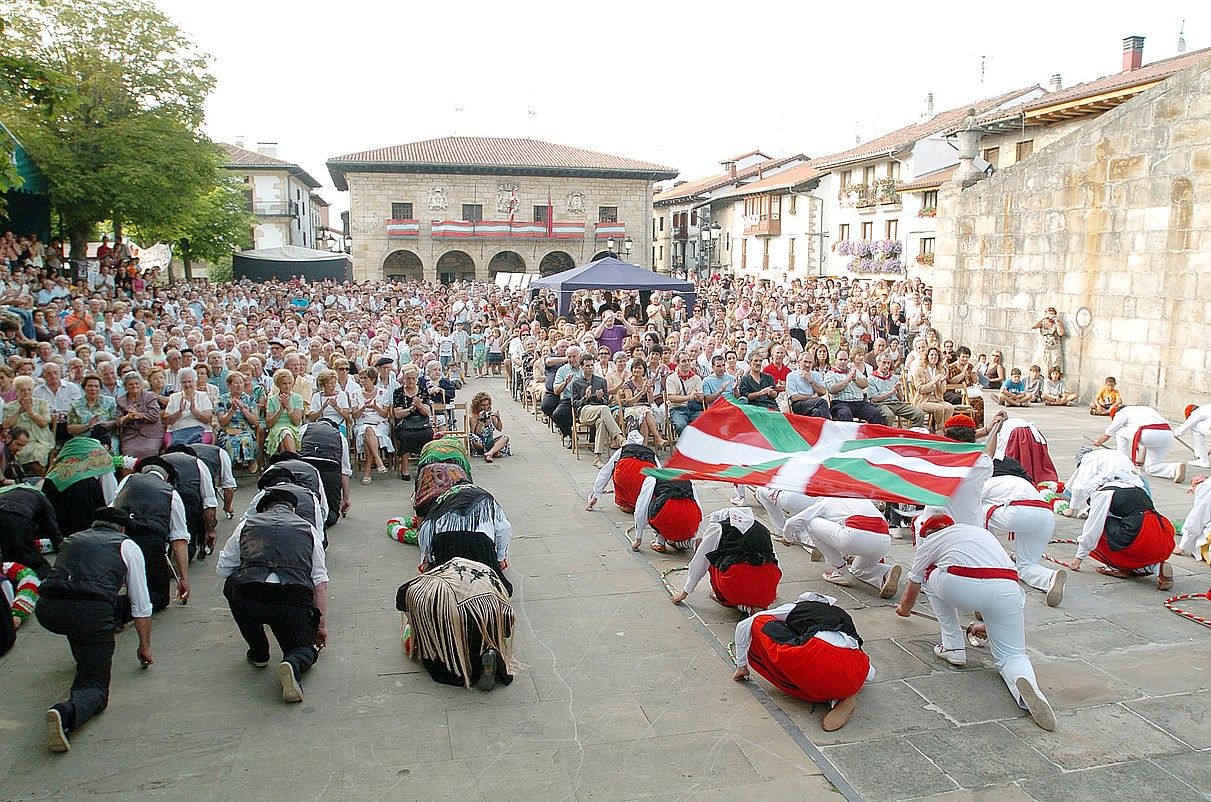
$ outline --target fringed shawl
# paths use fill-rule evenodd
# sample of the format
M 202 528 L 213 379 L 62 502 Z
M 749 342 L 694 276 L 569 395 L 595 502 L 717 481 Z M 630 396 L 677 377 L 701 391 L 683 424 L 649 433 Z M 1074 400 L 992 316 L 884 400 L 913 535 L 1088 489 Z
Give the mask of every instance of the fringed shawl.
M 469 654 L 468 633 L 473 628 L 479 632 L 484 648 L 496 649 L 510 673 L 514 673 L 511 636 L 515 623 L 515 617 L 505 589 L 494 572 L 483 564 L 461 558 L 455 558 L 409 581 L 398 589 L 396 603 L 397 609 L 407 614 L 412 627 L 416 658 L 439 662 L 463 678 L 464 687 L 470 688 L 473 661 L 480 656 Z

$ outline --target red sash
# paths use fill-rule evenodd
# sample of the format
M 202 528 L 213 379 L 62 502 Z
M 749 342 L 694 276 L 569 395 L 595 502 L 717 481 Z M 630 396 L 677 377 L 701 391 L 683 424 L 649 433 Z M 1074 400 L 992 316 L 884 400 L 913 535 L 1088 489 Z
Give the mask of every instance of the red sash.
M 1121 570 L 1130 571 L 1166 561 L 1170 556 L 1174 547 L 1175 531 L 1173 524 L 1165 517 L 1154 511 L 1149 511 L 1144 514 L 1140 530 L 1130 545 L 1118 551 L 1111 550 L 1104 534 L 1100 537 L 1097 547 L 1091 552 L 1091 556 L 1110 567 Z
M 641 472 L 644 468 L 653 467 L 651 463 L 632 457 L 624 457 L 619 459 L 614 468 L 613 479 L 615 492 L 614 496 L 616 505 L 625 512 L 633 512 L 640 491 L 645 477 Z
M 1134 464 L 1139 465 L 1143 463 L 1138 459 L 1137 454 L 1140 444 L 1141 437 L 1143 432 L 1149 430 L 1156 430 L 1171 431 L 1171 426 L 1167 423 L 1155 423 L 1141 426 L 1137 429 L 1132 439 L 1131 452 L 1131 460 Z
M 702 510 L 693 498 L 674 498 L 666 501 L 656 515 L 649 520 L 650 526 L 668 542 L 683 542 L 695 537 L 702 520 Z
M 1006 504 L 993 506 L 988 509 L 985 515 L 985 528 L 988 528 L 990 520 L 997 510 L 1009 507 L 1032 507 L 1045 509 L 1052 513 L 1052 506 L 1047 502 L 1037 499 L 1021 499 L 1012 501 Z
M 774 616 L 758 615 L 752 623 L 752 638 L 747 658 L 752 669 L 788 695 L 809 702 L 824 702 L 847 698 L 859 692 L 869 672 L 870 659 L 862 649 L 839 647 L 814 636 L 801 646 L 778 643 L 764 634 L 763 628 Z
M 861 531 L 871 532 L 881 534 L 889 534 L 889 529 L 885 519 L 880 516 L 868 516 L 854 515 L 845 519 L 843 525 L 849 528 Z
M 743 606 L 758 609 L 766 609 L 774 602 L 782 573 L 777 563 L 767 563 L 757 566 L 747 563 L 736 563 L 722 573 L 713 565 L 708 569 L 713 590 L 720 602 L 728 606 Z
M 1019 577 L 1016 570 L 1008 568 L 980 567 L 973 567 L 952 565 L 945 568 L 945 572 L 961 577 L 983 579 L 1006 579 L 1017 582 Z M 926 571 L 926 581 L 937 567 L 931 565 Z

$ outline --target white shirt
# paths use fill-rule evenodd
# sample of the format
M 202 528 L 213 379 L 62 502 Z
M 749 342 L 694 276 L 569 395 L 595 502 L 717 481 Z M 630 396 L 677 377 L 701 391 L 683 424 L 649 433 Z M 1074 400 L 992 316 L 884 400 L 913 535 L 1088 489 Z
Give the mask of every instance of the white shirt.
M 910 581 L 920 584 L 924 584 L 926 571 L 932 566 L 939 570 L 952 566 L 962 566 L 976 568 L 999 568 L 1014 569 L 1014 564 L 1005 550 L 993 535 L 982 527 L 961 523 L 957 523 L 917 540 L 914 558 L 909 574 Z
M 656 485 L 656 477 L 645 477 L 638 495 L 634 512 L 635 532 L 633 537 L 637 540 L 641 539 L 648 524 L 648 516 L 649 510 Z M 691 484 L 692 493 L 694 501 L 701 507 L 701 503 L 697 493 L 696 487 Z
M 788 539 L 798 539 L 805 542 L 810 539 L 806 534 L 810 522 L 817 517 L 842 525 L 849 516 L 866 516 L 882 518 L 881 514 L 871 501 L 863 499 L 821 497 L 809 500 L 808 505 L 787 520 L 784 531 Z
M 247 519 L 239 522 L 221 550 L 216 566 L 217 575 L 226 579 L 239 568 L 241 560 L 240 538 Z M 311 579 L 315 586 L 328 582 L 325 554 L 322 545 L 322 538 L 316 529 L 308 524 L 311 529 L 313 546 Z M 268 584 L 281 584 L 281 580 L 276 573 L 270 573 L 264 581 Z
M 146 581 L 145 562 L 142 551 L 134 541 L 128 538 L 122 541 L 120 548 L 120 554 L 126 567 L 126 578 L 127 594 L 130 602 L 132 618 L 148 618 L 154 613 Z
M 1183 551 L 1192 551 L 1204 541 L 1211 526 L 1211 479 L 1201 483 L 1195 490 L 1193 504 L 1183 523 L 1181 539 L 1178 547 Z
M 1065 484 L 1070 492 L 1070 505 L 1073 510 L 1079 512 L 1084 510 L 1088 505 L 1091 494 L 1107 482 L 1116 481 L 1140 487 L 1144 486 L 1143 480 L 1127 456 L 1116 450 L 1101 448 L 1086 454 Z
M 784 622 L 799 602 L 813 601 L 835 606 L 837 600 L 833 597 L 809 591 L 799 596 L 795 602 L 783 604 L 778 607 L 756 613 L 737 624 L 734 640 L 734 644 L 737 667 L 748 666 L 747 658 L 751 642 L 753 625 L 757 616 L 770 616 Z M 818 638 L 834 646 L 841 648 L 860 649 L 858 642 L 849 634 L 837 631 L 822 631 L 814 634 L 812 638 Z M 872 682 L 876 673 L 872 662 L 865 682 Z
M 220 462 L 219 479 L 221 489 L 237 489 L 237 483 L 234 477 L 231 460 L 230 456 L 225 449 L 220 449 L 218 453 Z M 217 492 L 216 494 L 216 508 L 217 506 Z
M 1174 430 L 1174 435 L 1179 437 L 1187 433 L 1188 431 L 1195 430 L 1205 435 L 1211 435 L 1211 404 L 1205 404 L 1196 408 L 1180 427 Z M 1201 455 L 1196 455 L 1196 458 L 1201 458 Z
M 43 381 L 33 391 L 33 398 L 47 401 L 50 412 L 67 413 L 71 402 L 84 396 L 80 387 L 71 381 L 61 380 L 58 392 L 52 391 Z
M 322 417 L 338 426 L 345 425 L 345 418 L 329 406 L 325 406 Z M 318 391 L 312 394 L 309 409 L 311 413 L 318 411 L 320 407 L 329 397 Z M 344 391 L 338 389 L 335 396 L 336 404 L 342 409 L 346 411 L 350 410 L 350 399 Z
M 1141 427 L 1146 425 L 1163 424 L 1168 425 L 1168 421 L 1152 408 L 1144 406 L 1126 406 L 1118 410 L 1105 431 L 1106 435 L 1132 440 L 1135 434 Z
M 189 541 L 191 537 L 187 527 L 187 520 L 185 508 L 182 499 L 174 488 L 171 495 L 170 521 L 168 537 L 170 541 L 182 540 Z M 213 484 L 210 479 L 208 471 L 203 467 L 201 472 L 211 489 L 211 497 L 214 498 Z M 130 475 L 118 482 L 117 492 L 121 492 Z M 217 499 L 210 506 L 217 507 Z
M 210 425 L 204 423 L 194 416 L 185 403 L 183 393 L 179 392 L 172 393 L 164 413 L 169 416 L 174 415 L 184 408 L 185 412 L 181 417 L 168 426 L 168 431 L 175 431 L 192 427 L 205 427 Z M 199 413 L 213 412 L 213 406 L 208 391 L 200 388 L 194 394 L 194 403 Z
M 981 495 L 981 501 L 983 505 L 997 507 L 1006 505 L 1014 501 L 1027 500 L 1042 500 L 1042 495 L 1030 482 L 1019 477 L 1006 475 L 989 478 L 984 484 Z
M 1010 434 L 1018 428 L 1028 428 L 1036 441 L 1040 444 L 1046 446 L 1047 442 L 1038 429 L 1032 422 L 1019 418 L 1010 418 L 1005 420 L 998 432 L 996 449 L 993 455 L 995 459 L 1003 459 L 1008 445 Z
M 1090 495 L 1089 502 L 1089 513 L 1079 537 L 1075 557 L 1081 560 L 1085 559 L 1097 546 L 1104 532 L 1106 520 L 1108 516 L 1113 498 L 1113 490 L 1137 486 L 1129 482 L 1111 481 L 1103 484 Z

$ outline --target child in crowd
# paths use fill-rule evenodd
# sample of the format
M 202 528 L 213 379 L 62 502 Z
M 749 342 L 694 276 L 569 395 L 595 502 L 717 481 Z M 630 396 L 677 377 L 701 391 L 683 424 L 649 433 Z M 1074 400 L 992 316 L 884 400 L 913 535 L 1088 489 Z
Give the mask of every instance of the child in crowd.
M 1029 376 L 1026 382 L 1026 387 L 1025 391 L 1029 396 L 1030 402 L 1038 402 L 1042 400 L 1043 382 L 1041 367 L 1037 365 L 1031 365 L 1029 369 Z
M 1053 367 L 1047 380 L 1044 381 L 1042 395 L 1042 399 L 1047 406 L 1067 406 L 1077 399 L 1077 394 L 1069 392 L 1059 367 Z
M 470 341 L 473 351 L 473 364 L 476 378 L 483 378 L 485 374 L 486 355 L 487 353 L 486 338 L 479 324 L 474 324 L 470 337 Z
M 454 341 L 456 348 L 456 359 L 461 377 L 466 375 L 469 371 L 470 336 L 464 324 L 457 324 L 451 335 Z
M 1010 372 L 1009 379 L 1003 383 L 998 396 L 999 401 L 1003 406 L 1016 407 L 1028 406 L 1032 399 L 1026 388 L 1020 369 L 1015 367 Z
M 1113 409 L 1123 405 L 1122 395 L 1116 390 L 1116 378 L 1107 376 L 1103 387 L 1093 400 L 1090 406 L 1090 414 L 1097 416 L 1109 416 Z

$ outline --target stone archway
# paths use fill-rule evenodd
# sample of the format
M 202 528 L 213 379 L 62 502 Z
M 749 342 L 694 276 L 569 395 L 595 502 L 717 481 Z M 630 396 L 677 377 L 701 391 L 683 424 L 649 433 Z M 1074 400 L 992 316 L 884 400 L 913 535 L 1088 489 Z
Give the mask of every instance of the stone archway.
M 518 253 L 511 251 L 501 251 L 492 257 L 488 264 L 488 277 L 490 281 L 495 279 L 496 275 L 501 272 L 512 273 L 526 273 L 526 265 L 524 260 Z
M 473 258 L 464 251 L 454 250 L 443 254 L 437 261 L 436 266 L 437 277 L 442 284 L 448 284 L 458 281 L 475 281 L 476 266 Z
M 396 250 L 387 255 L 383 263 L 383 274 L 386 279 L 399 278 L 419 281 L 423 279 L 423 263 L 417 254 L 408 250 Z
M 591 261 L 596 261 L 603 258 L 612 257 L 616 255 L 610 251 L 606 250 L 605 251 L 601 251 L 592 256 Z
M 544 255 L 539 264 L 539 274 L 545 277 L 575 267 L 575 261 L 569 254 L 563 251 L 554 251 Z

